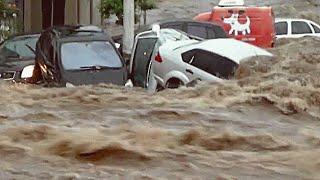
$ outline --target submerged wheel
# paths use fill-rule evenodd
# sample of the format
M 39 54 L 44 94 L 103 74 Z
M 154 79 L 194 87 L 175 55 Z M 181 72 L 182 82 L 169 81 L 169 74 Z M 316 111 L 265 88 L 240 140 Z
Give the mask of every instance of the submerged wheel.
M 171 80 L 170 78 L 166 84 L 166 88 L 173 89 L 179 88 L 179 87 L 183 86 L 183 82 L 180 80 L 176 78 L 172 78 Z

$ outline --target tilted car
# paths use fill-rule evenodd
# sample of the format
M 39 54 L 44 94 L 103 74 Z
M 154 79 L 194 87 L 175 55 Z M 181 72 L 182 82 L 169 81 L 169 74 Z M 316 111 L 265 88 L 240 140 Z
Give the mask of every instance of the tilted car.
M 73 86 L 93 84 L 104 83 L 120 85 L 125 85 L 127 78 L 127 69 L 124 60 L 120 55 L 113 41 L 109 36 L 109 35 L 97 27 L 91 26 L 62 26 L 47 29 L 42 33 L 36 46 L 36 56 L 34 72 L 32 82 L 35 83 L 39 81 L 52 86 Z
M 24 82 L 28 78 L 32 77 L 32 71 L 33 71 L 35 55 L 30 48 L 35 48 L 38 39 L 40 35 L 38 34 L 26 34 L 24 35 L 20 35 L 14 36 L 4 41 L 0 46 L 0 79 L 3 80 L 18 82 Z
M 244 42 L 232 39 L 217 39 L 201 41 L 191 39 L 184 34 L 172 29 L 162 29 L 157 32 L 154 30 L 141 33 L 137 35 L 134 47 L 133 55 L 131 59 L 130 70 L 131 78 L 134 85 L 150 89 L 154 89 L 155 87 L 176 88 L 182 85 L 186 85 L 194 81 L 201 80 L 211 82 L 221 82 L 225 79 L 232 78 L 240 62 L 248 58 L 263 56 L 272 57 L 273 55 L 262 49 Z
M 276 33 L 276 37 L 279 39 L 284 38 L 299 38 L 308 36 L 319 37 L 320 37 L 320 25 L 316 24 L 316 23 L 309 20 L 303 19 L 294 19 L 286 18 L 288 19 L 282 18 L 280 18 L 275 20 Z
M 197 80 L 211 82 L 222 82 L 222 80 L 233 78 L 236 70 L 241 61 L 249 58 L 267 56 L 271 57 L 273 55 L 264 50 L 255 46 L 233 39 L 215 39 L 200 42 L 194 41 L 168 42 L 159 47 L 158 53 L 154 60 L 153 69 L 157 82 L 162 86 L 168 88 L 175 88 L 182 85 L 186 85 L 191 82 Z

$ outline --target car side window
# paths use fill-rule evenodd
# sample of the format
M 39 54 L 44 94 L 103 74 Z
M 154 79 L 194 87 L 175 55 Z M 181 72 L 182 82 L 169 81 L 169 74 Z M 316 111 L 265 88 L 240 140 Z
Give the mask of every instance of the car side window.
M 279 22 L 275 24 L 276 32 L 277 35 L 286 35 L 288 30 L 288 26 L 287 22 Z
M 312 33 L 312 31 L 310 27 L 306 22 L 300 21 L 293 21 L 292 24 L 292 34 L 305 34 Z
M 207 28 L 202 26 L 189 24 L 188 27 L 188 34 L 202 38 L 207 39 Z
M 182 54 L 183 61 L 195 67 L 215 76 L 224 79 L 228 79 L 234 76 L 235 71 L 238 66 L 235 62 L 225 57 L 218 55 L 214 53 L 199 49 L 195 49 Z
M 315 32 L 316 33 L 320 33 L 320 28 L 313 24 L 311 24 Z

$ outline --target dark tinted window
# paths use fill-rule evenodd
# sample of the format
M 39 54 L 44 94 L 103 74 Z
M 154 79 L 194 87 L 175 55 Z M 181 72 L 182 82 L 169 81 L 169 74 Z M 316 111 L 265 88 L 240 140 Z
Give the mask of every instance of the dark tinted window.
M 315 32 L 316 33 L 320 33 L 320 28 L 316 26 L 313 24 L 311 24 Z
M 303 34 L 312 33 L 312 31 L 308 24 L 304 22 L 300 21 L 293 21 L 292 24 L 292 34 Z
M 278 24 L 277 22 L 275 26 L 276 30 L 276 34 L 279 35 L 286 35 L 288 30 L 288 23 L 286 22 L 279 22 Z
M 161 28 L 169 28 L 179 30 L 184 30 L 182 28 L 182 24 L 180 23 L 169 23 L 161 25 Z
M 157 40 L 156 38 L 141 38 L 137 43 L 133 60 L 133 64 L 132 79 L 134 85 L 136 86 L 145 88 L 147 83 L 148 78 L 147 75 L 149 68 L 149 67 L 155 44 L 156 44 Z
M 224 79 L 229 79 L 229 78 L 234 76 L 235 71 L 238 66 L 236 63 L 229 59 L 213 53 L 206 51 L 197 49 L 186 52 L 182 55 L 183 61 L 192 65 L 200 69 L 217 77 Z
M 211 28 L 207 28 L 207 34 L 208 32 L 207 38 L 210 39 L 215 39 L 216 37 L 214 30 Z
M 203 26 L 193 25 L 188 25 L 188 34 L 199 37 L 206 39 L 207 39 L 207 28 Z
M 78 42 L 64 43 L 61 47 L 61 59 L 64 69 L 69 70 L 85 69 L 91 66 L 97 66 L 115 68 L 119 68 L 123 67 L 122 61 L 113 46 L 109 42 L 99 41 L 93 41 L 91 42 Z
M 214 30 L 215 34 L 215 38 L 227 38 L 227 35 L 225 31 L 222 27 L 217 25 L 213 25 L 212 28 Z

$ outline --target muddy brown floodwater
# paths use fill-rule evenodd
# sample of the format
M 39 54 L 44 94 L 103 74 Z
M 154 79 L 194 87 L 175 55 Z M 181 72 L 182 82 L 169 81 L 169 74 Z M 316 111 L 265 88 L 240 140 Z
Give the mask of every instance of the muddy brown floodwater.
M 279 42 L 277 48 L 270 50 L 276 57 L 272 59 L 251 59 L 241 65 L 237 73 L 237 78 L 219 85 L 202 83 L 192 88 L 182 88 L 175 90 L 166 90 L 153 95 L 141 89 L 130 89 L 107 85 L 102 85 L 72 88 L 44 88 L 31 85 L 0 83 L 0 179 L 282 179 L 320 179 L 320 49 L 320 38 L 305 38 L 294 40 L 286 40 Z

